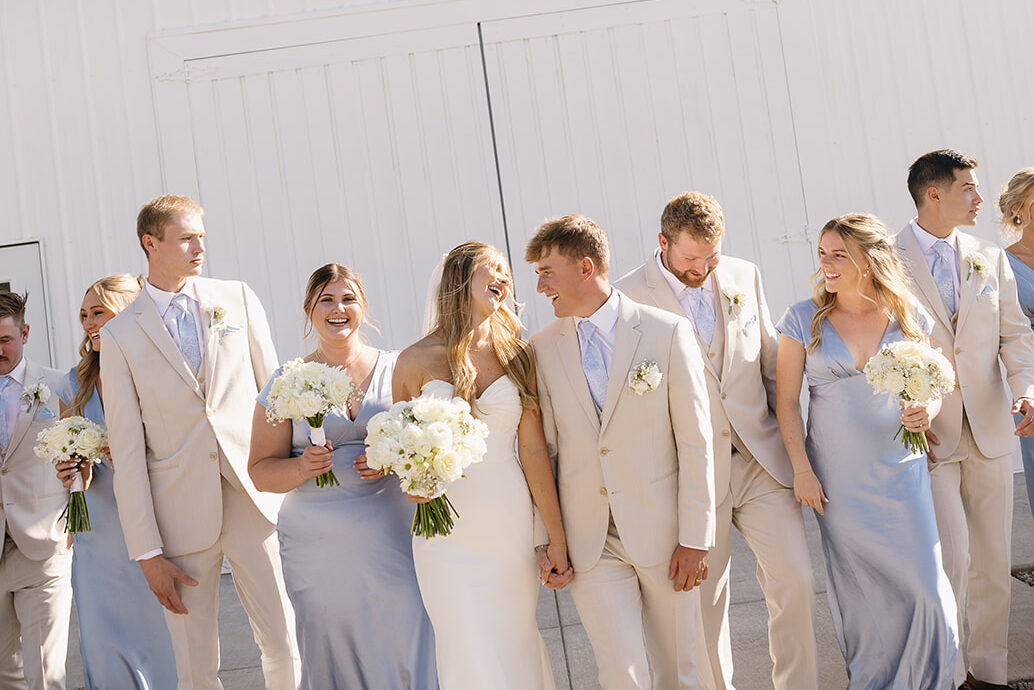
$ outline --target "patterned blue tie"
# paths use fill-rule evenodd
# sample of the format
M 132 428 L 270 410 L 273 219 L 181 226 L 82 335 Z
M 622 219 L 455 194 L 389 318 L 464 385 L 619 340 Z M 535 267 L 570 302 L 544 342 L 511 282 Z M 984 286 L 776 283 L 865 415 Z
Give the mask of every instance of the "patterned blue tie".
M 581 339 L 581 360 L 584 373 L 592 397 L 598 411 L 602 410 L 605 400 L 608 376 L 602 349 L 594 335 L 597 331 L 594 325 L 587 319 L 578 323 L 578 328 Z
M 0 378 L 0 447 L 6 448 L 9 441 L 9 434 L 7 414 L 7 406 L 4 394 L 5 390 L 11 382 L 10 376 L 4 376 Z
M 175 321 L 181 351 L 196 373 L 199 368 L 201 361 L 201 352 L 196 327 L 196 322 L 189 308 L 188 297 L 184 294 L 176 294 L 171 303 L 176 306 L 178 310 Z
M 939 294 L 944 302 L 950 314 L 954 314 L 956 310 L 954 282 L 954 257 L 951 248 L 945 240 L 938 240 L 933 244 L 933 249 L 936 255 L 932 268 L 932 275 Z
M 704 342 L 710 345 L 712 341 L 716 320 L 712 301 L 705 298 L 703 288 L 697 288 L 687 287 L 695 303 L 694 316 L 694 324 L 698 334 Z

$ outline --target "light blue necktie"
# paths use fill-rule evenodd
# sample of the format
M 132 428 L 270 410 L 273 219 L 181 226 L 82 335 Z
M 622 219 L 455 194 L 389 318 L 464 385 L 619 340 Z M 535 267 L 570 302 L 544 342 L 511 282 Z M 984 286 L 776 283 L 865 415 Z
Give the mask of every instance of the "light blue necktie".
M 587 319 L 578 323 L 578 328 L 581 339 L 581 360 L 584 373 L 592 397 L 598 411 L 602 410 L 605 400 L 608 376 L 602 349 L 594 335 L 597 328 Z
M 7 413 L 7 407 L 4 392 L 12 380 L 10 376 L 0 377 L 0 447 L 6 447 L 9 441 L 9 435 Z
M 171 303 L 178 308 L 178 312 L 175 319 L 180 349 L 183 354 L 195 372 L 199 369 L 201 361 L 201 352 L 197 334 L 196 323 L 189 307 L 188 298 L 185 294 L 176 294 Z
M 939 294 L 951 315 L 956 312 L 954 281 L 954 256 L 951 248 L 945 240 L 937 240 L 932 247 L 936 255 L 932 268 L 932 275 Z
M 698 334 L 704 342 L 710 345 L 712 341 L 716 320 L 712 301 L 705 298 L 703 288 L 697 288 L 687 287 L 695 303 L 694 318 L 694 324 Z

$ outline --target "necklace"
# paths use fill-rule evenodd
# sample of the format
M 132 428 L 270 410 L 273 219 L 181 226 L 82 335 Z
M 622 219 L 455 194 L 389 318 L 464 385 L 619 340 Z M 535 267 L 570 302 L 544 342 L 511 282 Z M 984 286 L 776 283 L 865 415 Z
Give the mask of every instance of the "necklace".
M 343 364 L 331 364 L 323 352 L 322 352 L 318 346 L 314 354 L 314 360 L 329 366 L 335 366 L 347 371 L 365 352 L 365 348 L 360 349 L 357 353 Z

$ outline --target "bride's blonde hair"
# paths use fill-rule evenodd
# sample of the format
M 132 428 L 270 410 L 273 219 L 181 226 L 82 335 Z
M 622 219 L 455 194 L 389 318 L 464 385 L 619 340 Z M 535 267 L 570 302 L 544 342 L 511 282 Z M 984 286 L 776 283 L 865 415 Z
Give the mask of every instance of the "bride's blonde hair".
M 836 232 L 849 248 L 855 248 L 869 265 L 875 294 L 875 300 L 862 295 L 883 309 L 887 316 L 896 320 L 903 336 L 908 339 L 921 341 L 925 339 L 913 310 L 914 300 L 905 268 L 893 245 L 887 227 L 873 214 L 849 214 L 834 218 L 827 222 L 820 232 L 819 237 L 828 232 Z M 813 300 L 818 306 L 810 325 L 811 340 L 807 346 L 807 351 L 812 352 L 818 347 L 822 336 L 822 324 L 836 305 L 836 293 L 827 292 L 821 268 L 812 277 L 814 284 Z M 862 270 L 852 252 L 848 251 L 848 256 L 859 272 L 858 287 L 861 295 Z
M 522 325 L 517 314 L 519 307 L 512 299 L 512 274 L 503 254 L 492 245 L 471 241 L 460 245 L 449 252 L 443 263 L 441 281 L 437 297 L 437 318 L 429 335 L 440 337 L 445 343 L 455 394 L 475 406 L 476 370 L 468 353 L 473 336 L 472 317 L 471 279 L 476 269 L 483 265 L 497 263 L 504 266 L 510 287 L 505 303 L 493 312 L 490 319 L 493 350 L 503 367 L 505 374 L 517 387 L 523 409 L 538 410 L 538 400 L 532 389 L 535 373 L 534 362 L 529 344 L 520 339 Z

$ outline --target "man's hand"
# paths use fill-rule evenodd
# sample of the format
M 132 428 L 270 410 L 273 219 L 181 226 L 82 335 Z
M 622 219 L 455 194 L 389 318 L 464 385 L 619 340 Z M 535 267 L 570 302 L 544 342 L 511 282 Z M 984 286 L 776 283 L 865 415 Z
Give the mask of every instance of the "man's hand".
M 701 584 L 708 574 L 708 551 L 695 549 L 678 545 L 673 553 L 669 569 L 669 579 L 674 580 L 674 591 L 688 591 Z
M 540 571 L 540 582 L 547 587 L 551 589 L 557 590 L 561 589 L 571 582 L 574 576 L 573 566 L 567 561 L 566 567 L 562 572 L 555 567 L 549 556 L 549 548 L 546 544 L 536 548 L 537 559 Z M 564 558 L 566 563 L 566 548 Z
M 1012 414 L 1024 414 L 1023 418 L 1016 426 L 1015 435 L 1023 437 L 1028 437 L 1034 435 L 1034 403 L 1028 398 L 1021 397 L 1015 401 L 1012 410 Z
M 927 431 L 925 432 L 929 446 L 928 453 L 928 470 L 932 470 L 938 459 L 934 451 L 933 446 L 939 445 L 939 438 L 931 431 Z
M 173 613 L 182 614 L 188 614 L 187 610 L 176 591 L 175 584 L 177 580 L 188 586 L 197 587 L 197 581 L 185 574 L 180 568 L 160 555 L 139 562 L 144 575 L 147 580 L 151 590 L 162 605 Z

